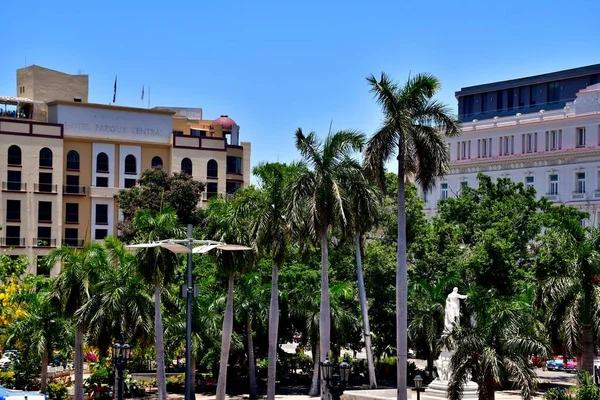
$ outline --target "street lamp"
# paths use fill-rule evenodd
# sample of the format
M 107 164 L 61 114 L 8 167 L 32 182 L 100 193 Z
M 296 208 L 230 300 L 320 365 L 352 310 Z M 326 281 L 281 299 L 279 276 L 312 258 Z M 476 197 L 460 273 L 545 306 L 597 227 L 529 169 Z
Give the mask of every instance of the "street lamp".
M 414 381 L 415 389 L 416 393 L 417 391 L 417 400 L 420 400 L 420 392 L 423 391 L 424 391 L 423 384 L 423 380 L 421 376 L 420 375 L 416 375 L 413 380 Z
M 332 363 L 328 358 L 324 361 L 320 362 L 321 374 L 322 378 L 332 397 L 332 400 L 339 400 L 348 383 L 350 371 L 350 366 L 347 362 L 337 363 Z
M 168 239 L 150 243 L 143 243 L 128 245 L 126 248 L 133 251 L 143 248 L 161 247 L 177 254 L 187 254 L 187 276 L 186 283 L 181 285 L 181 297 L 186 299 L 186 313 L 187 317 L 186 326 L 186 389 L 185 400 L 195 400 L 194 388 L 192 380 L 191 358 L 192 345 L 191 341 L 192 319 L 192 304 L 193 298 L 198 297 L 198 287 L 193 282 L 193 267 L 192 254 L 204 254 L 214 249 L 218 249 L 230 251 L 240 251 L 251 250 L 250 247 L 209 240 L 193 240 L 193 224 L 188 224 L 187 235 L 187 239 Z
M 123 400 L 124 394 L 124 385 L 123 374 L 127 364 L 127 362 L 131 355 L 131 349 L 129 345 L 125 343 L 116 342 L 112 348 L 112 360 L 116 370 L 117 370 L 117 391 L 118 395 L 117 400 Z

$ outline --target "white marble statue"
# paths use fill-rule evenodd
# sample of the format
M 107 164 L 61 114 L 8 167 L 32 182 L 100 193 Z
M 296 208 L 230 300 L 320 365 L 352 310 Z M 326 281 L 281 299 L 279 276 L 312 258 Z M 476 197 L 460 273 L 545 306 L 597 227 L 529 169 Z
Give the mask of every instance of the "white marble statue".
M 458 293 L 458 288 L 454 287 L 453 291 L 447 296 L 446 303 L 445 311 L 444 332 L 447 333 L 451 333 L 454 328 L 454 324 L 459 322 L 460 314 L 460 299 L 466 299 L 468 295 L 462 295 Z

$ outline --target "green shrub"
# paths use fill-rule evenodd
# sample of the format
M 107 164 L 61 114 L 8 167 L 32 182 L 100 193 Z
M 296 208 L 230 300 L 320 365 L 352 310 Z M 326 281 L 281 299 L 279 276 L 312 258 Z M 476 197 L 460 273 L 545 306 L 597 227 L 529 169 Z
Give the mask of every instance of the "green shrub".
M 15 375 L 14 371 L 0 371 L 0 386 L 2 386 L 8 388 L 13 388 L 15 384 Z
M 49 400 L 66 400 L 68 395 L 68 390 L 66 384 L 62 382 L 49 382 L 47 389 L 47 395 Z

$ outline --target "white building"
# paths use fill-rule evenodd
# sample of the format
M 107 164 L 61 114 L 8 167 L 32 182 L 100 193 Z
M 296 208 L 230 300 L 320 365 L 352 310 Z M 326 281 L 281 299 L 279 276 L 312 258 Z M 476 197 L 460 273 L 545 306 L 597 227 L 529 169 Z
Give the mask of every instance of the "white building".
M 546 196 L 550 201 L 574 206 L 590 214 L 589 223 L 597 224 L 600 220 L 600 84 L 595 84 L 578 91 L 574 100 L 567 103 L 563 109 L 516 114 L 511 116 L 464 122 L 461 136 L 447 140 L 451 157 L 451 169 L 448 175 L 437 182 L 435 188 L 424 196 L 426 213 L 430 216 L 435 214 L 438 200 L 458 195 L 462 187 L 477 185 L 477 173 L 483 173 L 494 178 L 505 177 L 535 188 L 539 197 Z

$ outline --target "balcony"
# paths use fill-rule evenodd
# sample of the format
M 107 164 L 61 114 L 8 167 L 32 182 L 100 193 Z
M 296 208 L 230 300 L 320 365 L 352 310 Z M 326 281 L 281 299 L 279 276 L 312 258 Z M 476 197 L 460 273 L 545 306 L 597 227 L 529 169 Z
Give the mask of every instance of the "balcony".
M 559 197 L 558 194 L 553 194 L 549 193 L 544 196 L 550 201 L 557 202 L 559 201 Z
M 15 237 L 4 237 L 0 238 L 0 246 L 7 247 L 24 247 L 25 245 L 25 238 Z
M 84 245 L 85 241 L 84 239 L 72 238 L 64 238 L 62 241 L 62 245 L 65 246 L 69 246 L 78 248 L 82 248 Z
M 576 201 L 585 200 L 586 196 L 586 193 L 584 192 L 576 191 L 571 194 L 571 199 L 572 201 Z
M 56 247 L 56 239 L 48 238 L 34 238 L 33 241 L 33 246 L 36 247 Z
M 56 194 L 57 192 L 57 186 L 56 184 L 38 183 L 34 183 L 34 192 L 39 193 L 49 193 Z
M 7 181 L 3 181 L 2 184 L 2 191 L 3 191 L 26 192 L 27 188 L 27 184 L 26 183 L 11 181 L 5 182 Z
M 86 194 L 86 188 L 85 186 L 75 185 L 63 185 L 63 194 L 76 195 L 82 196 Z

